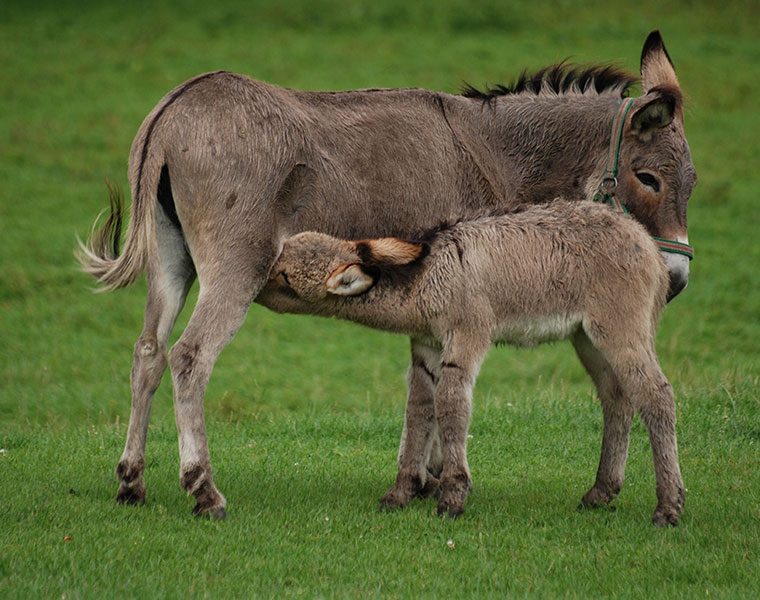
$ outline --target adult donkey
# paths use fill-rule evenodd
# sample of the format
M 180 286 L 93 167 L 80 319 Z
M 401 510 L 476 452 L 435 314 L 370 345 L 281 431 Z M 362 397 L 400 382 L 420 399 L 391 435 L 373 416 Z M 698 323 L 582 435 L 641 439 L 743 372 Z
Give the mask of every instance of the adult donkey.
M 580 70 L 559 65 L 519 79 L 514 86 L 454 95 L 418 89 L 375 89 L 339 92 L 307 92 L 287 90 L 222 71 L 196 76 L 165 96 L 143 122 L 132 145 L 129 166 L 133 210 L 123 252 L 119 253 L 121 215 L 119 195 L 112 193 L 111 216 L 82 249 L 80 262 L 107 290 L 127 286 L 145 269 L 148 283 L 144 330 L 136 342 L 131 376 L 132 406 L 125 449 L 116 469 L 120 482 L 117 501 L 131 503 L 144 501 L 145 444 L 152 398 L 167 365 L 167 341 L 195 276 L 199 281 L 199 297 L 187 327 L 169 353 L 179 445 L 181 486 L 197 498 L 193 513 L 224 517 L 226 501 L 214 485 L 204 425 L 203 395 L 217 356 L 241 326 L 251 302 L 255 302 L 287 235 L 308 229 L 347 239 L 388 236 L 409 237 L 418 231 L 493 209 L 565 196 L 592 198 L 598 189 L 615 186 L 630 212 L 655 236 L 686 243 L 686 206 L 696 177 L 683 130 L 682 97 L 676 74 L 658 31 L 648 36 L 640 58 L 643 95 L 635 100 L 622 121 L 616 174 L 606 172 L 611 124 L 620 111 L 622 97 L 637 78 L 607 66 Z M 586 357 L 581 344 L 577 351 L 598 387 L 604 414 L 604 437 L 597 481 L 583 499 L 589 504 L 606 503 L 618 492 L 633 410 L 605 367 Z M 406 424 L 428 405 L 431 386 L 420 350 L 413 345 Z M 386 505 L 404 505 L 425 482 L 400 476 L 386 499 Z M 687 284 L 689 259 L 682 254 L 668 254 L 672 297 Z M 440 468 L 433 443 L 418 460 L 435 474 Z M 405 431 L 399 455 L 405 453 Z

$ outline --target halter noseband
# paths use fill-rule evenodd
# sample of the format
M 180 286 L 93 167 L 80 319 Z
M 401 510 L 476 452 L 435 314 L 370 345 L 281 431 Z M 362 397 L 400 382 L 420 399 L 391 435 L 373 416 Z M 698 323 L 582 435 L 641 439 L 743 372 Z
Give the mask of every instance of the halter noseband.
M 612 124 L 609 158 L 605 175 L 592 201 L 599 201 L 603 203 L 608 203 L 619 212 L 630 213 L 624 204 L 617 199 L 615 192 L 617 185 L 617 176 L 619 153 L 626 116 L 634 102 L 634 98 L 625 98 Z M 694 256 L 694 248 L 687 244 L 677 241 L 652 236 L 661 251 L 684 255 L 691 261 Z

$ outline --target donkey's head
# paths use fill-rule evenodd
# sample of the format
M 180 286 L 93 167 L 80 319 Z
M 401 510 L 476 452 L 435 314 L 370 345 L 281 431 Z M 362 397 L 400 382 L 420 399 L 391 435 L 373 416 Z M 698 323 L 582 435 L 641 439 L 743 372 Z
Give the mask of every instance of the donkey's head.
M 356 241 L 341 240 L 322 233 L 302 232 L 286 239 L 281 253 L 271 271 L 270 281 L 279 287 L 288 289 L 307 302 L 318 302 L 330 294 L 340 296 L 354 296 L 366 292 L 377 282 L 384 266 L 402 266 L 418 261 L 428 251 L 425 244 L 408 242 L 395 238 L 384 238 Z
M 687 204 L 697 178 L 683 128 L 683 109 L 682 94 L 674 68 L 658 31 L 654 31 L 648 37 L 643 47 L 641 61 L 641 79 L 643 95 L 636 99 L 627 116 L 618 158 L 618 180 L 617 191 L 629 210 L 654 236 L 687 244 Z M 670 274 L 669 299 L 678 294 L 687 285 L 689 270 L 688 256 L 676 253 L 664 253 Z

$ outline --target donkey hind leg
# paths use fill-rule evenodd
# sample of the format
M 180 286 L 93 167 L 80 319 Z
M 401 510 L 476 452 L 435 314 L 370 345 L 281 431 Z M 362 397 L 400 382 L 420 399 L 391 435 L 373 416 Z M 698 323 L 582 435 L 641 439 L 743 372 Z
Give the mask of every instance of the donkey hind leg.
M 253 282 L 245 274 L 245 270 L 233 270 L 224 275 L 218 271 L 206 282 L 201 275 L 201 287 L 197 303 L 186 329 L 170 351 L 169 358 L 174 390 L 175 417 L 178 430 L 180 459 L 180 485 L 197 499 L 193 514 L 225 518 L 226 501 L 214 485 L 205 429 L 203 402 L 206 387 L 214 365 L 223 348 L 229 343 L 243 323 L 252 299 Z
M 380 510 L 388 510 L 405 506 L 415 497 L 428 497 L 437 493 L 439 486 L 438 476 L 442 467 L 442 460 L 440 448 L 440 437 L 434 405 L 435 388 L 439 375 L 440 351 L 412 340 L 411 347 L 411 362 L 407 375 L 408 398 L 406 408 L 404 425 L 398 457 L 399 469 L 394 486 L 380 500 Z M 429 466 L 430 458 L 437 463 L 437 471 L 433 473 Z
M 658 362 L 652 342 L 645 344 L 634 344 L 624 348 L 615 348 L 605 352 L 612 368 L 619 380 L 624 393 L 630 397 L 634 407 L 641 417 L 648 431 L 653 453 L 658 504 L 651 519 L 659 526 L 677 525 L 684 503 L 684 489 L 679 466 L 675 424 L 676 420 L 676 413 L 673 390 L 663 373 Z
M 572 341 L 579 359 L 591 377 L 596 387 L 603 413 L 603 435 L 601 455 L 594 485 L 586 492 L 581 501 L 580 507 L 596 507 L 606 505 L 616 498 L 623 484 L 629 444 L 629 434 L 634 414 L 634 409 L 629 397 L 624 394 L 618 380 L 604 356 L 596 349 L 582 330 L 575 335 Z
M 146 492 L 143 477 L 147 431 L 153 397 L 167 365 L 166 353 L 169 336 L 195 276 L 193 263 L 185 248 L 181 233 L 170 222 L 160 208 L 157 212 L 157 236 L 159 255 L 159 264 L 149 266 L 147 272 L 148 287 L 144 328 L 135 345 L 133 367 L 131 373 L 132 405 L 126 445 L 116 470 L 120 485 L 116 498 L 118 502 L 131 504 L 144 502 Z

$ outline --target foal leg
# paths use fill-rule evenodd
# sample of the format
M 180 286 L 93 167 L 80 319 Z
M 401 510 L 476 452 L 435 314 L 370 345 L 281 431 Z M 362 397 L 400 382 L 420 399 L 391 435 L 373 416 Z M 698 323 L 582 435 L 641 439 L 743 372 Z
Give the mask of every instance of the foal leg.
M 618 363 L 614 367 L 625 390 L 630 396 L 648 431 L 653 453 L 658 504 L 651 519 L 659 526 L 678 525 L 678 519 L 683 509 L 685 494 L 678 459 L 676 428 L 676 410 L 672 388 L 662 372 L 653 348 L 646 353 L 646 357 L 635 357 L 640 360 L 634 363 L 634 357 L 623 363 Z
M 150 264 L 147 270 L 148 287 L 144 328 L 135 345 L 133 366 L 131 373 L 132 405 L 126 444 L 116 470 L 120 485 L 116 498 L 118 502 L 132 504 L 144 502 L 146 492 L 143 478 L 146 440 L 152 401 L 167 365 L 166 353 L 169 336 L 195 276 L 193 264 L 186 250 L 180 232 L 168 221 L 162 210 L 157 209 L 158 264 Z
M 438 504 L 438 514 L 456 517 L 462 513 L 464 504 L 472 486 L 466 451 L 468 429 L 471 415 L 472 391 L 479 369 L 490 346 L 490 338 L 486 336 L 470 335 L 456 332 L 446 336 L 441 362 L 441 373 L 435 393 L 434 403 L 442 439 L 443 461 L 443 469 L 441 477 L 441 492 Z
M 413 498 L 430 496 L 437 491 L 439 482 L 435 475 L 440 473 L 440 454 L 439 433 L 434 404 L 435 390 L 439 375 L 440 349 L 433 348 L 412 340 L 412 359 L 407 375 L 408 398 L 406 407 L 404 427 L 398 457 L 399 468 L 395 484 L 380 500 L 381 510 L 387 510 L 406 506 Z M 437 447 L 439 467 L 437 473 L 431 474 L 428 467 L 428 458 L 435 453 Z
M 629 434 L 635 410 L 630 400 L 623 392 L 619 382 L 606 359 L 593 345 L 585 333 L 581 330 L 573 338 L 573 344 L 580 360 L 594 382 L 603 412 L 603 435 L 601 455 L 595 483 L 584 495 L 581 501 L 581 507 L 595 507 L 607 504 L 616 498 L 623 484 L 629 444 Z

